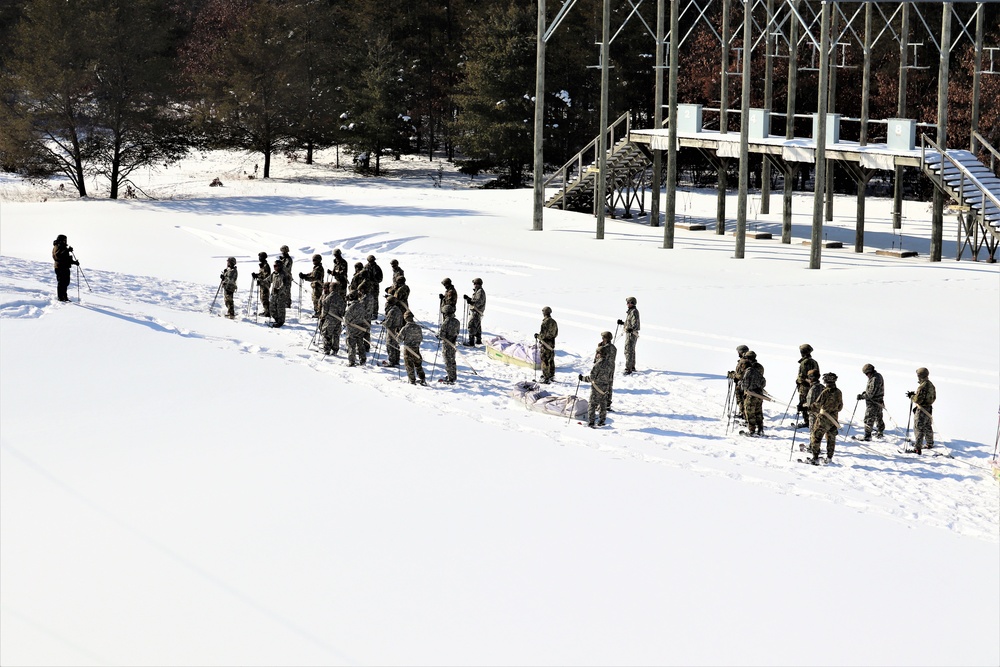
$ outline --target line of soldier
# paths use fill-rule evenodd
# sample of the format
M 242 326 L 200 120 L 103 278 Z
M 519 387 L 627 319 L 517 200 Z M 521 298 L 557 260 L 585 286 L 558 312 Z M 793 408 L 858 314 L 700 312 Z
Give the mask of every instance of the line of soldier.
M 809 428 L 811 463 L 818 464 L 822 441 L 826 440 L 826 458 L 829 462 L 834 457 L 836 437 L 840 427 L 839 414 L 843 407 L 843 396 L 836 384 L 838 376 L 830 371 L 821 376 L 818 362 L 812 357 L 813 347 L 807 343 L 799 346 L 800 356 L 796 378 L 797 412 L 803 420 L 795 424 L 794 428 Z M 743 344 L 736 348 L 738 355 L 736 367 L 728 375 L 734 386 L 738 416 L 746 422 L 748 435 L 763 436 L 763 400 L 774 400 L 765 390 L 764 368 L 757 360 L 756 353 Z M 914 449 L 919 456 L 925 448 L 934 448 L 932 404 L 936 401 L 936 389 L 929 379 L 929 369 L 922 367 L 916 370 L 918 389 L 905 393 L 911 402 L 911 411 L 914 415 Z M 868 441 L 884 438 L 885 423 L 883 418 L 885 386 L 883 377 L 871 363 L 865 363 L 861 369 L 867 380 L 865 390 L 857 395 L 857 401 L 865 400 L 864 434 L 859 440 Z

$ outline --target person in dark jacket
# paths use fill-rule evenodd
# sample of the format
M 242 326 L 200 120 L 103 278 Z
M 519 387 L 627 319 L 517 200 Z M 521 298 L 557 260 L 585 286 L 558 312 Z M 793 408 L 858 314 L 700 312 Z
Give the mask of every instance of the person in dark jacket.
M 73 248 L 69 246 L 65 235 L 58 235 L 53 244 L 52 255 L 54 263 L 54 269 L 57 280 L 57 297 L 59 301 L 64 302 L 70 301 L 67 292 L 71 279 L 71 266 L 80 264 L 73 256 Z

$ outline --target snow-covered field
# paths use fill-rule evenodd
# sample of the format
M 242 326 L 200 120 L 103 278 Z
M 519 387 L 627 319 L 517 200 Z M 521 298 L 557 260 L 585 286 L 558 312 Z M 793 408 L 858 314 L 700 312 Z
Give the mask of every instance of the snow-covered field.
M 419 158 L 390 163 L 383 180 L 333 168 L 331 153 L 314 165 L 277 164 L 270 180 L 247 179 L 255 158 L 210 153 L 136 180 L 154 200 L 74 200 L 52 183 L 28 185 L 4 176 L 0 186 L 0 664 L 998 664 L 1000 658 L 1000 487 L 990 473 L 1000 401 L 1000 272 L 997 265 L 954 260 L 956 222 L 946 222 L 945 262 L 928 263 L 929 205 L 907 202 L 902 239 L 891 231 L 888 201 L 869 200 L 868 253 L 853 253 L 854 198 L 838 199 L 828 238 L 848 247 L 824 251 L 821 271 L 807 269 L 811 196 L 796 200 L 795 243 L 748 239 L 745 260 L 733 260 L 733 237 L 677 229 L 675 249 L 662 250 L 662 228 L 609 218 L 605 240 L 596 240 L 591 216 L 546 210 L 544 232 L 531 232 L 531 191 L 480 190 L 466 177 Z M 291 246 L 297 272 L 340 247 L 350 264 L 373 253 L 387 274 L 393 257 L 405 268 L 415 315 L 434 327 L 441 279 L 451 277 L 462 295 L 479 276 L 489 296 L 483 332 L 528 342 L 548 304 L 559 324 L 557 392 L 573 394 L 603 330 L 613 330 L 633 294 L 643 316 L 636 375 L 623 376 L 621 351 L 610 426 L 596 431 L 526 410 L 507 391 L 531 371 L 497 364 L 479 350 L 462 349 L 458 385 L 411 386 L 393 369 L 348 367 L 344 354 L 326 358 L 308 346 L 315 327 L 307 294 L 281 330 L 243 316 L 259 250 L 274 256 L 282 243 Z M 869 361 L 886 376 L 889 439 L 865 447 L 841 436 L 835 466 L 801 466 L 784 410 L 793 390 L 800 343 L 811 343 L 822 370 L 840 375 L 845 431 Z M 764 405 L 768 440 L 728 434 L 723 408 L 737 344 L 756 350 L 776 401 Z M 898 455 L 918 366 L 927 366 L 939 393 L 934 416 L 938 442 L 955 457 Z M 56 303 L 50 249 L 58 233 L 68 235 L 92 290 L 80 279 L 80 303 Z M 240 318 L 230 321 L 208 312 L 226 256 L 240 261 Z M 714 216 L 714 192 L 685 192 L 678 195 L 679 220 Z M 768 215 L 753 215 L 756 229 L 780 231 L 780 195 Z M 901 242 L 921 256 L 903 260 L 873 254 Z M 427 335 L 423 355 L 429 377 L 437 342 Z

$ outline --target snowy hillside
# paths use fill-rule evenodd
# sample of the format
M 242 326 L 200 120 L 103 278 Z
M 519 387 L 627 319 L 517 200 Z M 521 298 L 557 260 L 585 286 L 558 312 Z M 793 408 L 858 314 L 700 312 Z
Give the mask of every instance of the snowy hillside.
M 447 165 L 414 159 L 391 163 L 383 180 L 332 167 L 332 153 L 314 165 L 276 165 L 272 180 L 247 179 L 252 158 L 209 153 L 136 181 L 155 200 L 73 200 L 54 183 L 31 185 L 3 176 L 0 190 L 0 664 L 993 664 L 1000 663 L 1000 487 L 990 473 L 1000 398 L 1000 277 L 997 265 L 955 260 L 955 221 L 947 221 L 944 263 L 928 263 L 929 206 L 908 201 L 902 237 L 892 233 L 887 200 L 869 200 L 868 253 L 825 249 L 821 271 L 807 269 L 811 196 L 796 200 L 795 243 L 748 239 L 746 260 L 733 260 L 733 237 L 677 229 L 675 250 L 662 250 L 662 231 L 631 220 L 608 220 L 605 240 L 597 241 L 592 216 L 546 210 L 544 232 L 531 232 L 531 191 L 483 190 Z M 636 296 L 643 320 L 636 375 L 624 376 L 621 336 L 610 425 L 598 430 L 526 410 L 508 391 L 532 371 L 491 361 L 481 348 L 461 348 L 457 385 L 410 386 L 396 369 L 348 367 L 344 352 L 325 359 L 314 345 L 308 287 L 281 330 L 245 312 L 258 251 L 275 256 L 283 243 L 291 247 L 297 275 L 320 252 L 328 269 L 336 247 L 351 264 L 373 253 L 388 276 L 391 258 L 405 269 L 415 315 L 434 330 L 442 278 L 451 277 L 461 296 L 479 276 L 488 295 L 483 334 L 529 343 L 547 304 L 559 325 L 556 392 L 572 395 L 601 335 L 625 315 L 625 297 Z M 784 409 L 794 389 L 799 344 L 809 342 L 822 370 L 839 374 L 845 432 L 869 362 L 886 376 L 887 440 L 868 445 L 840 436 L 834 466 L 805 466 Z M 767 371 L 766 440 L 728 433 L 723 409 L 738 344 L 750 345 Z M 900 455 L 909 400 L 919 366 L 927 366 L 938 393 L 934 414 L 938 455 Z M 61 232 L 74 247 L 87 279 L 71 285 L 72 304 L 57 303 L 50 249 Z M 227 256 L 236 256 L 240 273 L 236 322 L 208 312 Z M 716 209 L 714 191 L 678 194 L 680 216 L 710 219 Z M 827 237 L 853 244 L 854 199 L 843 198 Z M 428 377 L 444 373 L 436 339 L 426 333 L 422 352 Z M 757 229 L 780 230 L 780 196 L 751 222 Z M 873 255 L 900 242 L 921 256 L 904 260 Z M 862 401 L 850 432 L 860 431 Z

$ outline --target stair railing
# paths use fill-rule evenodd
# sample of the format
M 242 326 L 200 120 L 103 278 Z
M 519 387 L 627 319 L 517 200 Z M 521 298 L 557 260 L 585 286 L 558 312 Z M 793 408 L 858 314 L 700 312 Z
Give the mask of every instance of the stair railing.
M 974 137 L 979 145 L 990 153 L 990 162 L 989 169 L 996 175 L 1000 176 L 997 170 L 997 164 L 1000 163 L 1000 152 L 989 143 L 977 130 L 973 132 Z
M 949 193 L 944 179 L 945 171 L 945 159 L 956 168 L 960 176 L 958 187 L 958 198 L 960 206 L 965 206 L 965 196 L 966 170 L 964 166 L 946 153 L 944 149 L 922 132 L 921 137 L 921 161 L 925 172 L 934 184 L 944 193 Z M 972 177 L 968 181 L 979 190 L 983 198 L 979 205 L 980 210 L 978 216 L 981 226 L 993 228 L 986 224 L 985 217 L 988 205 L 987 199 L 997 210 L 1000 210 L 1000 199 L 976 179 Z M 937 152 L 941 160 L 939 164 L 940 168 L 938 174 L 928 173 L 926 157 L 928 145 L 932 148 L 932 152 Z M 991 151 L 995 152 L 992 147 L 984 143 Z M 993 230 L 995 236 L 998 230 Z
M 561 207 L 565 209 L 566 197 L 570 185 L 568 176 L 569 170 L 575 167 L 578 181 L 584 177 L 584 158 L 588 153 L 593 152 L 593 160 L 587 162 L 587 166 L 596 163 L 599 159 L 598 151 L 599 135 L 542 183 L 544 187 L 548 187 L 557 179 L 561 179 L 562 193 Z M 608 155 L 612 153 L 615 142 L 615 137 L 627 137 L 631 127 L 630 112 L 626 111 L 608 127 L 610 138 L 607 148 Z M 619 132 L 619 127 L 624 123 L 624 130 Z

